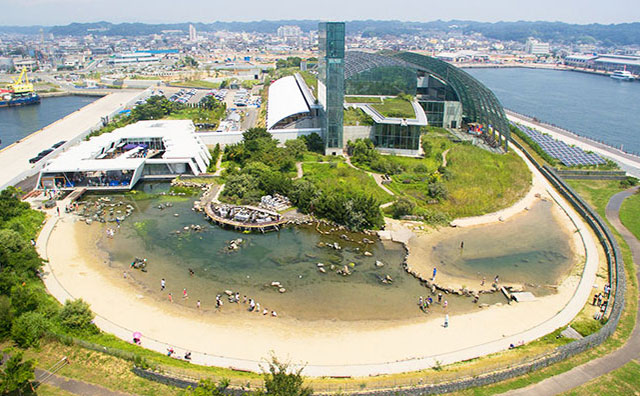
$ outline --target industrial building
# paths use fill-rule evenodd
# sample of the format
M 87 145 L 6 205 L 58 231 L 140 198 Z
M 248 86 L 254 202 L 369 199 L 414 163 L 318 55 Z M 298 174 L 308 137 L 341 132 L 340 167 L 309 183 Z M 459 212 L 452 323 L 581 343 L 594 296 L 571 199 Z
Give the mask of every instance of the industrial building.
M 205 172 L 212 158 L 207 148 L 195 132 L 195 127 L 190 120 L 153 120 L 139 122 L 96 137 L 72 147 L 46 164 L 39 174 L 37 188 L 47 188 L 70 189 L 81 187 L 91 190 L 129 190 L 140 180 L 146 176 L 159 177 L 174 177 L 180 175 L 198 175 Z

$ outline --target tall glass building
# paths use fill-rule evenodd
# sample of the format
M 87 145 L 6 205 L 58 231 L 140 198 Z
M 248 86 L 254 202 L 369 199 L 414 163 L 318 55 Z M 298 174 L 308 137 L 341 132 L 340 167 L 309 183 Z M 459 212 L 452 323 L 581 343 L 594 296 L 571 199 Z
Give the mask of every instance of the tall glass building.
M 344 75 L 345 41 L 345 22 L 324 22 L 319 24 L 318 37 L 319 41 L 318 74 L 318 100 L 324 109 L 323 122 L 323 128 L 325 132 L 325 152 L 338 154 L 341 150 L 343 145 L 343 129 Z

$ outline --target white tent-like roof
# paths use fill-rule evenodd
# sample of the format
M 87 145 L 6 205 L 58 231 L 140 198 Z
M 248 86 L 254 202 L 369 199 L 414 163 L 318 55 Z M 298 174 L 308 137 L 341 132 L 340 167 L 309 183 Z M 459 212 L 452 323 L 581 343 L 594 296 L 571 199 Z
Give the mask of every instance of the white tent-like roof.
M 90 139 L 89 141 L 79 143 L 52 160 L 43 168 L 42 173 L 93 171 L 124 170 L 137 169 L 147 161 L 172 163 L 181 162 L 190 164 L 195 174 L 206 172 L 207 165 L 210 161 L 210 155 L 207 148 L 196 134 L 194 124 L 188 120 L 153 120 L 139 122 Z M 140 148 L 134 148 L 114 158 L 102 159 L 97 158 L 103 153 L 108 152 L 114 147 L 122 146 L 122 142 L 129 141 L 154 139 L 161 139 L 164 146 L 164 152 L 161 157 L 150 160 L 146 158 L 132 157 Z
M 290 116 L 303 113 L 310 113 L 310 108 L 300 87 L 294 76 L 288 76 L 279 79 L 270 85 L 268 95 L 267 120 L 267 129 L 270 129 L 280 121 Z

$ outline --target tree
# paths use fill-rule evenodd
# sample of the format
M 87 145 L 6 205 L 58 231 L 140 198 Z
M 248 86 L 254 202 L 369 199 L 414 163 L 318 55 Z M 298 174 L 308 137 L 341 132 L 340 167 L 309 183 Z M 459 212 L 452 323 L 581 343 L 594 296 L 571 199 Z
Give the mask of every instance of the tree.
M 308 396 L 312 395 L 313 391 L 310 387 L 303 386 L 302 369 L 303 368 L 289 372 L 289 363 L 281 362 L 274 356 L 269 364 L 269 372 L 264 374 L 265 394 L 275 396 Z
M 319 134 L 314 132 L 308 135 L 304 135 L 301 137 L 305 142 L 307 146 L 307 150 L 313 152 L 324 154 L 324 142 L 322 138 Z
M 247 131 L 243 132 L 243 139 L 245 142 L 258 139 L 261 138 L 272 138 L 272 135 L 265 128 L 255 127 L 253 128 L 249 128 Z
M 307 150 L 307 147 L 305 143 L 302 139 L 293 139 L 285 141 L 285 146 L 287 150 L 291 155 L 291 156 L 297 160 L 301 160 L 304 154 Z
M 13 318 L 13 312 L 12 312 L 10 299 L 6 296 L 0 295 L 0 339 L 4 339 L 6 337 L 10 334 L 11 326 Z
M 48 328 L 49 324 L 44 316 L 37 312 L 27 312 L 22 315 L 15 320 L 14 320 L 11 331 L 11 336 L 18 346 L 25 348 L 38 345 L 40 339 Z
M 0 373 L 0 394 L 5 395 L 12 395 L 35 394 L 31 385 L 31 381 L 35 379 L 34 370 L 35 366 L 35 362 L 31 359 L 23 361 L 23 352 L 17 352 L 10 358 Z
M 77 299 L 72 301 L 68 300 L 65 303 L 59 315 L 61 324 L 66 328 L 73 331 L 94 330 L 96 329 L 93 323 L 94 315 L 90 309 L 89 304 L 81 299 Z

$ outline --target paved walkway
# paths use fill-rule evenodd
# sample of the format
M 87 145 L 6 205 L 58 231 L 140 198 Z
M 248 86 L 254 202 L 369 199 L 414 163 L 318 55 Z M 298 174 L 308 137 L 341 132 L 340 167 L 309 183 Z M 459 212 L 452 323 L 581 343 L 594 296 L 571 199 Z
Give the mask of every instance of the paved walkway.
M 110 390 L 101 386 L 53 374 L 47 379 L 44 383 L 74 394 L 79 395 L 104 396 L 126 396 L 130 394 Z M 43 378 L 50 375 L 47 371 L 40 369 L 35 369 L 36 378 Z
M 628 341 L 623 347 L 612 353 L 579 366 L 568 371 L 527 387 L 505 393 L 504 395 L 539 395 L 543 396 L 560 394 L 595 379 L 620 367 L 632 360 L 640 357 L 640 312 L 638 312 L 634 329 Z M 606 214 L 607 218 L 613 226 L 622 236 L 631 249 L 634 263 L 640 262 L 640 241 L 623 226 L 619 218 L 619 211 L 623 200 L 638 191 L 638 187 L 615 194 L 610 200 L 606 208 Z M 636 276 L 640 281 L 640 269 L 636 266 Z

